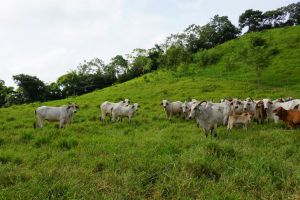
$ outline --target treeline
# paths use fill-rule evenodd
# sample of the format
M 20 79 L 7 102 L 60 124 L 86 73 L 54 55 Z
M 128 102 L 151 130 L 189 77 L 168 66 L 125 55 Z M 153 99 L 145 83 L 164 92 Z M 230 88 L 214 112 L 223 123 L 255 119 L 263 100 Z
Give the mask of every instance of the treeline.
M 243 32 L 248 33 L 268 29 L 287 26 L 294 26 L 300 24 L 300 2 L 298 2 L 275 10 L 264 12 L 250 9 L 241 14 L 239 18 L 239 27 L 235 27 L 227 17 L 216 15 L 205 25 L 201 26 L 193 24 L 188 27 L 181 33 L 173 34 L 166 38 L 165 42 L 150 49 L 135 49 L 129 54 L 125 56 L 119 55 L 112 58 L 107 65 L 101 59 L 96 58 L 79 64 L 76 69 L 69 72 L 58 78 L 56 82 L 48 84 L 45 83 L 37 77 L 23 74 L 12 76 L 18 87 L 16 89 L 12 87 L 6 87 L 4 81 L 0 81 L 0 107 L 16 104 L 28 103 L 38 101 L 45 101 L 61 99 L 70 96 L 80 95 L 118 83 L 124 82 L 160 68 L 164 68 L 172 70 L 176 70 L 181 67 L 184 71 L 186 64 L 194 63 L 199 66 L 204 66 L 212 64 L 218 60 L 218 55 L 208 55 L 206 50 L 233 39 L 239 37 Z M 257 48 L 252 52 L 257 52 L 257 49 L 262 47 L 254 42 L 252 47 Z M 266 60 L 260 53 L 262 60 Z

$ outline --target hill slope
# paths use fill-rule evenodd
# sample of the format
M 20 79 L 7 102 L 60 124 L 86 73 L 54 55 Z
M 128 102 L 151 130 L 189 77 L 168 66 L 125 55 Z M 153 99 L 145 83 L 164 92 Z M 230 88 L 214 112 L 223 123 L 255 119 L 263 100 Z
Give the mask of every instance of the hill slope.
M 247 131 L 236 129 L 228 133 L 224 127 L 218 128 L 218 138 L 206 138 L 194 121 L 184 121 L 178 118 L 168 121 L 159 104 L 162 99 L 179 100 L 190 98 L 219 100 L 224 97 L 232 96 L 260 98 L 265 97 L 277 98 L 283 96 L 299 97 L 300 82 L 299 77 L 299 44 L 293 38 L 299 38 L 300 27 L 294 27 L 258 33 L 265 37 L 271 37 L 280 49 L 280 54 L 274 58 L 272 65 L 263 73 L 264 85 L 259 89 L 251 78 L 251 72 L 245 77 L 242 68 L 225 77 L 222 58 L 215 66 L 199 70 L 193 70 L 188 74 L 181 72 L 158 71 L 139 78 L 82 96 L 65 100 L 16 106 L 0 110 L 0 199 L 39 199 L 52 198 L 57 199 L 142 198 L 189 198 L 212 199 L 222 198 L 235 199 L 276 199 L 299 198 L 300 180 L 299 163 L 300 159 L 299 130 L 286 130 L 282 124 L 268 124 L 261 126 L 254 124 Z M 60 105 L 68 102 L 77 102 L 81 108 L 74 118 L 74 122 L 65 129 L 59 130 L 52 124 L 46 124 L 44 129 L 33 130 L 33 110 L 40 105 Z M 122 123 L 99 122 L 99 103 L 108 100 L 115 101 L 125 97 L 129 98 L 134 102 L 140 102 L 141 108 L 129 124 L 125 118 Z M 217 51 L 234 54 L 248 37 L 247 36 L 216 47 L 213 51 Z M 282 84 L 286 75 L 290 76 L 288 86 Z M 287 40 L 291 40 L 294 46 L 289 48 L 286 46 Z M 233 47 L 231 51 L 226 49 Z

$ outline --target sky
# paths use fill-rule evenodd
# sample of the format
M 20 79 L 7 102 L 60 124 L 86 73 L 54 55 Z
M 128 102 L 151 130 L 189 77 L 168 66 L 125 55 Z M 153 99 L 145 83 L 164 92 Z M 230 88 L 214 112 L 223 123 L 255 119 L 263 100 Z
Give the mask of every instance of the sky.
M 136 48 L 151 48 L 157 43 L 162 43 L 166 37 L 173 33 L 177 33 L 182 31 L 191 24 L 204 25 L 216 14 L 223 16 L 228 16 L 233 24 L 238 25 L 238 17 L 247 9 L 257 9 L 263 11 L 272 10 L 298 1 L 296 0 L 180 0 L 25 0 L 12 0 L 1 2 L 0 13 L 0 80 L 4 80 L 7 86 L 15 86 L 12 76 L 23 73 L 36 76 L 47 83 L 56 81 L 58 77 L 77 67 L 79 63 L 97 57 L 108 63 L 114 55 L 126 55 Z

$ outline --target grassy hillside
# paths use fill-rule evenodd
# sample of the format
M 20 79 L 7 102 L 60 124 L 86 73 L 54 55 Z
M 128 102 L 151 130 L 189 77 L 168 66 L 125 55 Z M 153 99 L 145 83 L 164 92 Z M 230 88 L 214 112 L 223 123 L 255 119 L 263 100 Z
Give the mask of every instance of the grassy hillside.
M 0 110 L 0 199 L 44 199 L 48 198 L 61 199 L 130 199 L 151 198 L 188 199 L 192 198 L 205 199 L 278 199 L 299 198 L 300 184 L 300 137 L 299 130 L 288 130 L 281 124 L 268 124 L 261 126 L 252 124 L 248 131 L 237 129 L 227 133 L 225 126 L 218 128 L 218 138 L 205 138 L 203 133 L 196 125 L 194 121 L 184 121 L 175 117 L 171 122 L 167 120 L 163 111 L 159 104 L 162 99 L 179 100 L 190 98 L 218 100 L 223 97 L 236 96 L 243 98 L 250 96 L 254 98 L 267 97 L 275 98 L 283 96 L 299 97 L 300 82 L 299 77 L 299 44 L 292 38 L 299 38 L 300 27 L 286 28 L 260 33 L 264 37 L 271 37 L 280 49 L 280 54 L 275 57 L 270 67 L 263 74 L 265 85 L 258 89 L 250 75 L 245 78 L 237 72 L 231 72 L 230 76 L 225 73 L 222 59 L 215 66 L 200 70 L 191 69 L 190 73 L 180 72 L 158 71 L 136 79 L 82 96 L 65 100 L 16 106 Z M 53 124 L 47 123 L 44 129 L 33 130 L 33 110 L 40 105 L 61 105 L 69 102 L 76 102 L 81 108 L 74 118 L 74 122 L 62 130 L 56 129 Z M 99 122 L 99 103 L 108 100 L 115 101 L 126 97 L 142 106 L 130 124 L 125 118 L 122 123 Z M 221 51 L 225 54 L 234 54 L 248 37 L 247 36 L 217 47 L 214 51 Z M 283 83 L 285 70 L 290 76 L 288 86 Z M 285 46 L 288 40 L 295 44 L 293 48 Z M 232 51 L 227 50 L 232 46 Z

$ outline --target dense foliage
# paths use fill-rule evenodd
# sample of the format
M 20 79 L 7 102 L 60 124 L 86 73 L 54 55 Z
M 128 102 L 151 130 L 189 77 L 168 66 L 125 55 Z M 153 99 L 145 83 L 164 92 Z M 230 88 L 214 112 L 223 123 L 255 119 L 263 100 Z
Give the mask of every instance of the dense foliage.
M 299 25 L 300 21 L 300 2 L 274 10 L 265 12 L 250 9 L 241 14 L 239 18 L 239 28 L 234 26 L 226 16 L 215 15 L 206 25 L 202 26 L 193 24 L 188 27 L 181 33 L 173 34 L 166 38 L 165 42 L 150 49 L 135 49 L 125 57 L 121 55 L 117 55 L 111 59 L 109 63 L 105 64 L 101 59 L 96 58 L 79 64 L 75 70 L 72 70 L 58 78 L 56 82 L 46 84 L 37 77 L 23 74 L 12 76 L 18 87 L 17 89 L 6 87 L 3 81 L 0 81 L 0 107 L 38 101 L 45 101 L 65 98 L 69 96 L 75 96 L 80 95 L 118 83 L 124 82 L 161 68 L 183 71 L 189 70 L 185 67 L 192 64 L 200 68 L 205 67 L 217 63 L 223 56 L 217 52 L 207 50 L 232 39 L 239 37 L 242 31 L 248 33 L 278 27 Z M 232 65 L 236 59 L 243 59 L 248 66 L 256 69 L 257 81 L 259 84 L 261 71 L 268 66 L 269 57 L 276 54 L 277 49 L 269 49 L 266 44 L 254 47 L 250 40 L 239 56 L 234 58 L 230 57 L 225 58 L 227 69 L 235 69 Z M 256 40 L 263 40 L 260 37 Z

